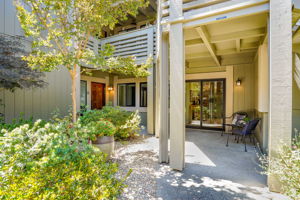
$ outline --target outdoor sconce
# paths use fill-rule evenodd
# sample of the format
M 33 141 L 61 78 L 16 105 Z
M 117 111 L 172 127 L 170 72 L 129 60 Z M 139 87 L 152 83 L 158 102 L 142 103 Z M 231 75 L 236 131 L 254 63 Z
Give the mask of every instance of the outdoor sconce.
M 108 89 L 108 91 L 113 91 L 113 87 L 111 86 L 109 86 Z
M 241 80 L 238 78 L 236 82 L 236 85 L 239 86 L 241 85 Z

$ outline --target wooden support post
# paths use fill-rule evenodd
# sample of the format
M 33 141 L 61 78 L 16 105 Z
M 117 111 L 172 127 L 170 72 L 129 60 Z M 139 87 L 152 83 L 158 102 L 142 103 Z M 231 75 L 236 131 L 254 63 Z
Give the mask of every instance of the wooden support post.
M 154 134 L 154 65 L 153 67 L 149 69 L 150 74 L 151 75 L 147 77 L 147 132 L 151 134 Z M 151 44 L 149 45 L 148 46 L 148 55 L 154 56 L 153 55 L 153 29 L 150 29 L 150 31 L 148 34 L 148 44 Z
M 171 24 L 169 33 L 170 57 L 170 165 L 172 169 L 179 170 L 183 170 L 184 166 L 185 144 L 185 69 L 184 46 L 183 24 L 179 23 L 177 24 Z M 182 16 L 182 0 L 170 0 L 170 18 L 176 18 Z
M 184 48 L 183 29 L 182 24 L 176 24 L 170 26 L 170 73 L 170 164 L 171 168 L 178 170 L 182 170 L 184 167 L 184 158 L 185 128 L 185 69 Z
M 270 55 L 269 60 L 269 78 L 270 76 L 269 85 L 270 89 L 269 104 L 269 154 L 270 158 L 277 156 L 277 152 L 281 148 L 283 143 L 289 145 L 291 144 L 292 126 L 291 128 L 292 122 L 292 32 L 291 28 L 292 16 L 291 12 L 292 10 L 292 2 L 284 0 L 272 0 L 270 3 L 270 12 L 269 43 L 269 51 Z M 268 177 L 268 184 L 271 191 L 280 191 L 280 184 L 277 178 L 272 175 Z
M 168 39 L 166 35 L 164 35 L 163 37 L 162 35 L 161 47 L 160 56 L 159 75 L 158 79 L 159 83 L 159 108 L 158 112 L 159 122 L 159 135 L 160 143 L 159 160 L 162 164 L 162 162 L 167 163 L 169 160 L 168 144 L 169 134 L 169 48 Z

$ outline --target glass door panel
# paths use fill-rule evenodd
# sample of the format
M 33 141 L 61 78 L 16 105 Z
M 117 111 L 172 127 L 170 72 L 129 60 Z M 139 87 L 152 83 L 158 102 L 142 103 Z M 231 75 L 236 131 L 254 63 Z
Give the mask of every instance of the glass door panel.
M 210 81 L 202 81 L 202 127 L 205 128 L 223 128 L 223 121 L 224 105 L 225 101 L 224 96 L 224 81 L 222 80 L 212 80 Z
M 201 97 L 201 82 L 197 81 L 198 82 L 187 82 L 186 85 L 186 125 L 191 126 L 196 126 L 200 127 L 201 123 L 201 101 L 200 103 Z
M 225 80 L 204 80 L 194 81 L 190 82 L 190 81 L 186 82 L 186 108 L 185 115 L 186 123 L 187 127 L 204 128 L 219 129 L 223 129 L 223 118 L 225 111 Z

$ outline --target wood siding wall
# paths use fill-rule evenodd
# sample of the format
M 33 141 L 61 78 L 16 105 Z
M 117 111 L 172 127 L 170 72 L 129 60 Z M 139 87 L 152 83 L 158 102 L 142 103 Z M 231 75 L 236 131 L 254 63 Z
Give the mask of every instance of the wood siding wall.
M 234 83 L 234 112 L 241 111 L 245 111 L 249 113 L 251 118 L 251 115 L 253 115 L 254 107 L 254 64 L 243 64 L 239 65 L 234 65 L 234 73 L 233 77 Z M 235 81 L 239 78 L 241 81 L 241 86 L 236 86 Z
M 25 118 L 33 117 L 35 119 L 39 118 L 46 119 L 50 117 L 52 112 L 59 108 L 61 115 L 66 115 L 70 107 L 71 103 L 71 80 L 66 69 L 62 69 L 59 71 L 55 71 L 50 73 L 46 73 L 45 80 L 48 84 L 47 88 L 39 89 L 35 89 L 21 90 L 19 89 L 14 92 L 3 90 L 0 91 L 0 99 L 2 99 L 3 106 L 0 107 L 0 112 L 5 115 L 5 121 L 9 122 L 13 119 L 19 117 L 20 113 L 24 114 Z M 22 35 L 22 31 L 17 18 L 14 6 L 12 0 L 0 0 L 0 33 L 4 34 L 13 35 Z

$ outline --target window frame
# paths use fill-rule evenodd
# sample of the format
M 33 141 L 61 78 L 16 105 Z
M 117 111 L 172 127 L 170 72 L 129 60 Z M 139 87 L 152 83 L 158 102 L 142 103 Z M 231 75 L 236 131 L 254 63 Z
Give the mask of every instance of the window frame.
M 147 82 L 140 82 L 140 100 L 139 104 L 140 102 L 140 107 L 147 107 L 148 105 L 148 96 L 146 92 L 146 105 L 142 105 L 142 93 L 143 95 L 142 90 L 142 84 L 146 84 L 146 90 L 148 93 L 148 86 Z
M 80 83 L 85 82 L 85 106 L 88 106 L 87 96 L 88 94 L 88 84 L 87 80 L 80 80 Z M 82 103 L 81 102 L 81 96 L 80 99 L 80 107 Z M 80 89 L 81 89 L 81 85 L 80 84 Z M 81 92 L 80 90 L 80 95 L 81 93 Z
M 118 83 L 117 86 L 117 105 L 121 107 L 136 107 L 137 102 L 136 101 L 136 88 L 137 84 L 135 82 L 131 83 L 133 82 L 129 83 Z M 134 105 L 128 105 L 127 100 L 127 94 L 128 88 L 127 86 L 129 85 L 134 85 Z M 119 86 L 121 85 L 125 85 L 125 106 L 120 106 L 119 103 Z

